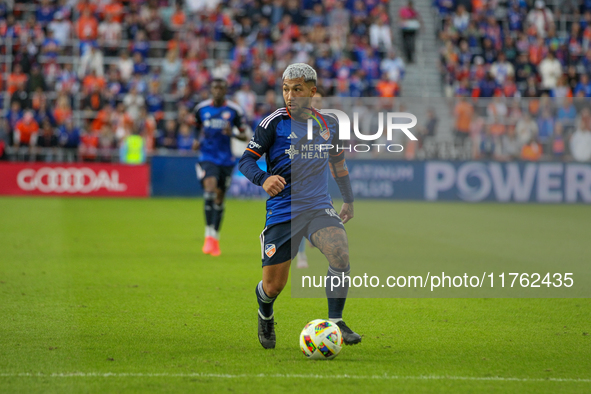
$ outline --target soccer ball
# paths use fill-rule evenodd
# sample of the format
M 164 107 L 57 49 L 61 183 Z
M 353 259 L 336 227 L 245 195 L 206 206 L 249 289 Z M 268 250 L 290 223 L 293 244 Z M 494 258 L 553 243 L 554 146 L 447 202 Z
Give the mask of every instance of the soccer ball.
M 305 356 L 311 359 L 331 359 L 337 356 L 341 350 L 343 342 L 342 335 L 340 329 L 336 324 L 327 320 L 317 319 L 307 323 L 300 335 L 300 347 Z

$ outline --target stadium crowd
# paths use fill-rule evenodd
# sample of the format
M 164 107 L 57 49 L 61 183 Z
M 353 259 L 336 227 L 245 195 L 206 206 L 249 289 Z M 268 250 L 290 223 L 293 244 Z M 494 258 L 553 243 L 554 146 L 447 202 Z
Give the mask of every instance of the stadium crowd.
M 391 97 L 399 94 L 399 83 L 404 74 L 404 64 L 394 51 L 387 2 L 382 0 L 207 0 L 168 1 L 164 0 L 41 0 L 33 1 L 0 2 L 1 75 L 0 87 L 5 94 L 0 100 L 2 115 L 0 122 L 0 158 L 11 147 L 65 147 L 70 159 L 99 160 L 110 161 L 126 136 L 138 133 L 145 138 L 148 152 L 158 149 L 186 152 L 191 150 L 194 128 L 193 106 L 208 96 L 208 84 L 214 78 L 227 79 L 231 96 L 244 109 L 249 121 L 255 125 L 281 102 L 279 89 L 282 70 L 291 62 L 305 62 L 314 64 L 326 94 L 337 96 L 374 96 Z M 53 154 L 44 159 L 55 160 Z
M 561 0 L 548 4 L 541 0 L 434 0 L 434 6 L 440 16 L 441 26 L 439 37 L 442 43 L 440 58 L 441 70 L 446 96 L 461 98 L 454 107 L 456 137 L 461 141 L 471 141 L 475 158 L 520 158 L 526 160 L 555 159 L 591 160 L 591 126 L 589 122 L 591 89 L 591 1 Z

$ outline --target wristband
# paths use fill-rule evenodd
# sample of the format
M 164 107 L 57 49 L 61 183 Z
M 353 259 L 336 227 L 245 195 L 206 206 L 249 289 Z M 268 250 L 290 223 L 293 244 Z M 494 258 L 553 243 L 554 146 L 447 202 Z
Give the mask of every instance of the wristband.
M 335 180 L 343 197 L 343 201 L 346 203 L 351 203 L 355 200 L 354 199 L 353 193 L 349 177 L 349 175 L 344 175 L 346 176 L 335 178 Z

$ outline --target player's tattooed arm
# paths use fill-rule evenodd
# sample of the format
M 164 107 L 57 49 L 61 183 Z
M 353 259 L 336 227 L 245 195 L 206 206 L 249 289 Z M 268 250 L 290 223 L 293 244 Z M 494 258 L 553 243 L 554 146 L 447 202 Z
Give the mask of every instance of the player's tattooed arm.
M 343 203 L 341 210 L 339 215 L 344 224 L 354 217 L 354 207 L 352 202 L 350 203 Z
M 341 269 L 346 268 L 349 264 L 349 260 L 348 241 L 346 233 L 341 227 L 328 227 L 319 230 L 312 234 L 311 239 L 312 243 L 325 255 L 329 262 L 330 266 Z

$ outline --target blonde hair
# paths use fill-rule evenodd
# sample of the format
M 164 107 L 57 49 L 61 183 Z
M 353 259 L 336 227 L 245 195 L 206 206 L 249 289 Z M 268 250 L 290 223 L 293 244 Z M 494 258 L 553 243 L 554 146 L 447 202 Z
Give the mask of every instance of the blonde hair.
M 307 64 L 303 63 L 296 63 L 288 66 L 284 71 L 282 79 L 295 79 L 303 77 L 305 82 L 313 82 L 316 86 L 317 78 L 317 74 L 313 67 Z

